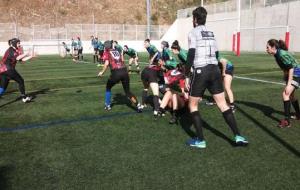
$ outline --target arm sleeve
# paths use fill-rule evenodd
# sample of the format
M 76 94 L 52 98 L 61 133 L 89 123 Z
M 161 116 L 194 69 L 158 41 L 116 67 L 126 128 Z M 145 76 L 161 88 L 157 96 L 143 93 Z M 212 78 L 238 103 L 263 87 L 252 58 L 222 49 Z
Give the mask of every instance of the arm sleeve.
M 219 62 L 220 60 L 220 56 L 219 51 L 217 51 L 215 52 L 216 58 Z
M 188 76 L 190 72 L 190 70 L 193 64 L 195 56 L 195 53 L 196 49 L 194 48 L 190 48 L 188 51 L 187 59 L 187 63 L 185 67 L 185 76 Z
M 188 76 L 190 72 L 190 68 L 192 67 L 195 57 L 196 49 L 196 38 L 195 36 L 191 31 L 188 36 L 188 46 L 189 48 L 187 58 L 187 63 L 185 69 L 185 75 Z

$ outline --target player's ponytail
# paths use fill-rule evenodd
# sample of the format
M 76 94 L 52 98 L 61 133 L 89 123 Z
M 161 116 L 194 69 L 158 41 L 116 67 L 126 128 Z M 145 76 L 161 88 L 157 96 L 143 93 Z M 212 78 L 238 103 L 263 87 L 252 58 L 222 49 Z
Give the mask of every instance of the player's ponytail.
M 181 47 L 180 49 L 179 43 L 176 39 L 172 44 L 171 49 L 174 49 L 180 51 Z
M 276 49 L 280 49 L 279 48 L 284 50 L 288 50 L 288 49 L 284 41 L 282 40 L 271 39 L 267 42 L 269 46 L 270 45 L 271 47 L 275 47 Z
M 278 41 L 278 46 L 279 48 L 287 51 L 288 49 L 286 45 L 285 41 L 281 40 Z
M 164 48 L 169 48 L 169 43 L 166 41 L 162 41 L 161 44 L 162 44 Z

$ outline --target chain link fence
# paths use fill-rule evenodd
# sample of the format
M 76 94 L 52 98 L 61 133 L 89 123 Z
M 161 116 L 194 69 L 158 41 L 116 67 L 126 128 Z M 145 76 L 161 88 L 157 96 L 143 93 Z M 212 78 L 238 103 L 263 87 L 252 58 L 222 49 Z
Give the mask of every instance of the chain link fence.
M 121 41 L 128 40 L 143 40 L 147 38 L 147 25 L 137 25 L 115 24 L 67 24 L 63 27 L 53 27 L 49 24 L 37 25 L 31 25 L 30 27 L 26 27 L 20 26 L 15 23 L 0 23 L 0 41 L 6 41 L 13 37 L 18 37 L 24 41 L 31 41 L 54 40 L 64 40 L 79 36 L 83 40 L 89 40 L 91 35 L 98 36 L 102 40 L 117 40 Z M 159 40 L 163 36 L 170 26 L 166 25 L 152 25 L 150 32 L 150 39 L 155 40 Z

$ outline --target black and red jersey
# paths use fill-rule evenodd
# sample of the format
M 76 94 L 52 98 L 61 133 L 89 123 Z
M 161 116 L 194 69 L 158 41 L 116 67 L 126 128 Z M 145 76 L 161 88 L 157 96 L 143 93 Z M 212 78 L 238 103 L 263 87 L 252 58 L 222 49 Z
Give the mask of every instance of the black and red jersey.
M 122 61 L 122 57 L 120 53 L 116 50 L 110 49 L 111 50 L 106 50 L 104 51 L 102 59 L 105 61 L 109 60 L 109 66 L 111 70 L 121 69 L 126 68 L 126 66 L 123 60 Z
M 164 73 L 164 78 L 165 84 L 169 85 L 170 86 L 177 85 L 181 88 L 184 88 L 185 86 L 185 78 L 183 73 L 176 69 L 172 69 L 174 70 L 169 70 L 168 72 Z
M 158 65 L 152 64 L 147 66 L 149 67 L 147 68 L 149 68 L 156 71 L 160 71 L 161 69 L 162 68 Z
M 1 61 L 1 65 L 2 64 L 6 66 L 7 70 L 14 69 L 15 69 L 15 67 L 17 63 L 17 58 L 20 54 L 20 51 L 18 51 L 12 47 L 11 47 L 7 49 Z

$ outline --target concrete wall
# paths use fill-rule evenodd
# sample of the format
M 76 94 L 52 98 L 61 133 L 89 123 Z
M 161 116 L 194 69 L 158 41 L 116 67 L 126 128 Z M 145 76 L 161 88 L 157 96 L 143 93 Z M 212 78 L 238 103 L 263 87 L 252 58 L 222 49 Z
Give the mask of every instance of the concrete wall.
M 265 51 L 266 42 L 271 38 L 280 39 L 285 39 L 286 26 L 289 25 L 291 37 L 290 42 L 290 51 L 300 52 L 300 14 L 296 14 L 300 9 L 300 1 L 293 2 L 266 7 L 258 8 L 250 10 L 241 10 L 241 51 Z M 237 28 L 237 12 L 229 12 L 209 15 L 209 12 L 206 25 L 208 29 L 214 32 L 217 40 L 219 49 L 222 51 L 231 51 L 232 47 L 232 36 Z M 183 18 L 177 19 L 166 34 L 161 38 L 164 40 L 171 40 L 178 39 L 182 46 L 182 47 L 187 48 L 187 39 L 188 33 L 192 28 L 192 16 L 187 18 Z M 275 27 L 277 26 L 284 26 L 282 27 Z

